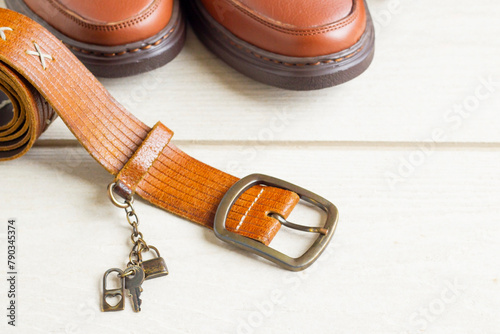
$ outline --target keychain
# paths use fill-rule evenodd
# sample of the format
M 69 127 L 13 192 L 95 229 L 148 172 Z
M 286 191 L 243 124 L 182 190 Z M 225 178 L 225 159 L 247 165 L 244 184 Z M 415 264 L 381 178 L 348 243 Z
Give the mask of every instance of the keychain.
M 127 221 L 132 228 L 131 240 L 133 244 L 132 250 L 129 255 L 129 261 L 125 270 L 113 268 L 106 271 L 103 278 L 103 289 L 101 310 L 104 312 L 124 310 L 125 305 L 124 300 L 125 290 L 127 290 L 132 303 L 133 310 L 137 312 L 141 311 L 141 301 L 140 296 L 143 290 L 142 285 L 145 280 L 151 279 L 168 275 L 168 270 L 165 262 L 156 247 L 147 244 L 138 228 L 139 224 L 139 220 L 136 214 L 133 205 L 134 199 L 132 195 L 122 203 L 116 200 L 114 193 L 114 189 L 117 183 L 113 183 L 108 186 L 108 194 L 112 203 L 119 208 L 125 209 Z M 120 282 L 120 286 L 115 289 L 107 289 L 107 282 L 108 276 L 112 273 L 116 273 Z M 142 253 L 150 251 L 154 252 L 156 256 L 150 260 L 142 261 Z M 107 298 L 120 297 L 120 301 L 113 306 L 108 303 Z

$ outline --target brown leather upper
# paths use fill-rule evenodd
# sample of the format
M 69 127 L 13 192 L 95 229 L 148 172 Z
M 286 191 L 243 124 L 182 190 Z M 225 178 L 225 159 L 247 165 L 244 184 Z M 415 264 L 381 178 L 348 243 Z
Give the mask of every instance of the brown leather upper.
M 201 0 L 210 15 L 219 23 L 239 38 L 264 50 L 287 56 L 302 57 L 312 57 L 331 54 L 344 50 L 352 46 L 361 38 L 366 26 L 366 9 L 363 0 L 220 0 Z
M 9 113 L 11 120 L 3 120 L 0 130 L 0 161 L 14 159 L 26 153 L 57 113 L 82 145 L 105 169 L 114 175 L 131 190 L 157 206 L 208 227 L 212 227 L 216 210 L 223 196 L 238 179 L 192 158 L 171 143 L 172 132 L 160 123 L 152 129 L 123 108 L 70 51 L 52 34 L 30 19 L 15 12 L 0 8 L 0 27 L 10 29 L 3 31 L 5 39 L 0 37 L 0 89 L 11 99 L 15 113 Z M 275 212 L 287 217 L 299 200 L 299 196 L 294 192 L 272 187 L 254 186 L 243 193 L 233 206 L 227 218 L 226 226 L 228 230 L 268 245 L 281 226 L 276 219 L 269 217 L 268 213 Z
M 172 14 L 173 0 L 54 0 L 19 0 L 25 2 L 31 10 L 60 32 L 73 39 L 85 43 L 108 46 L 116 46 L 140 41 L 151 37 L 159 33 L 168 23 Z

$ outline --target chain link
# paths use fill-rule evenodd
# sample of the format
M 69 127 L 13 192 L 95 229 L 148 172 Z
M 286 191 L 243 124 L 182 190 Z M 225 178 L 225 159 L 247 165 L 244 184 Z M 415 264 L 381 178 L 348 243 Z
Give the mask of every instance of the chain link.
M 132 233 L 130 238 L 133 244 L 132 250 L 129 255 L 129 265 L 138 265 L 142 262 L 142 258 L 141 254 L 144 249 L 150 248 L 144 239 L 142 232 L 140 232 L 138 227 L 139 225 L 139 220 L 131 203 L 127 208 L 125 208 L 127 220 L 130 225 L 131 225 L 132 229 Z
M 132 233 L 130 238 L 133 244 L 133 246 L 129 254 L 129 261 L 127 266 L 136 265 L 140 265 L 142 262 L 142 255 L 141 255 L 144 250 L 149 251 L 150 247 L 144 239 L 142 232 L 139 231 L 139 219 L 132 204 L 134 200 L 133 196 L 126 200 L 122 203 L 118 202 L 114 196 L 114 189 L 115 183 L 113 183 L 108 186 L 108 193 L 113 204 L 125 210 L 127 221 L 132 228 Z
M 129 204 L 125 209 L 126 215 L 128 223 L 133 227 L 139 225 L 139 219 L 132 205 L 132 202 L 128 201 L 125 202 Z

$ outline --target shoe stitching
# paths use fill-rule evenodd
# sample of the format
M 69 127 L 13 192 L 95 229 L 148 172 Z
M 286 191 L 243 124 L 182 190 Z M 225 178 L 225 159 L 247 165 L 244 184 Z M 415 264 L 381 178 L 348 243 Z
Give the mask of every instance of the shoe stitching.
M 142 50 L 146 50 L 150 49 L 150 48 L 158 45 L 167 38 L 175 31 L 176 27 L 174 27 L 167 33 L 158 40 L 152 43 L 147 44 L 144 46 L 139 48 L 123 50 L 123 51 L 112 53 L 107 53 L 92 51 L 81 48 L 76 47 L 64 42 L 63 43 L 69 48 L 78 52 L 80 52 L 86 54 L 91 54 L 99 56 L 110 57 L 112 57 L 124 55 L 128 53 L 134 53 Z
M 364 46 L 362 46 L 351 53 L 345 56 L 337 58 L 326 59 L 312 63 L 291 63 L 285 62 L 267 57 L 259 54 L 249 49 L 237 44 L 228 37 L 221 32 L 217 27 L 211 24 L 212 28 L 216 31 L 233 46 L 250 54 L 260 59 L 278 64 L 280 64 L 291 67 L 294 66 L 300 67 L 305 66 L 317 66 L 323 64 L 339 63 L 340 62 L 350 58 L 364 49 Z
M 81 26 L 85 28 L 93 30 L 110 31 L 114 31 L 130 27 L 143 21 L 152 15 L 157 9 L 162 1 L 163 0 L 158 0 L 150 7 L 142 15 L 131 20 L 111 25 L 101 25 L 93 24 L 83 21 L 76 17 L 72 15 L 59 6 L 58 3 L 53 0 L 48 0 L 52 5 L 55 8 L 62 14 L 76 23 Z
M 265 20 L 254 13 L 245 8 L 238 3 L 231 1 L 231 2 L 239 11 L 262 24 L 270 28 L 283 33 L 299 36 L 311 36 L 330 32 L 336 30 L 341 29 L 349 25 L 355 21 L 358 17 L 360 12 L 355 6 L 354 13 L 344 21 L 334 23 L 325 27 L 321 28 L 300 29 L 288 28 L 274 24 L 270 22 Z

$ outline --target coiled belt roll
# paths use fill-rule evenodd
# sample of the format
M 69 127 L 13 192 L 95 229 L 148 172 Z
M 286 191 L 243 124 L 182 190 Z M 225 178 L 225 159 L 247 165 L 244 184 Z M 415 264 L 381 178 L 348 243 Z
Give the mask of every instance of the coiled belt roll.
M 147 126 L 122 107 L 64 45 L 48 31 L 27 17 L 5 9 L 0 9 L 0 89 L 12 103 L 12 107 L 4 106 L 0 111 L 0 160 L 10 160 L 24 155 L 58 114 L 89 154 L 119 181 L 125 190 L 139 195 L 157 206 L 208 227 L 212 227 L 216 210 L 223 196 L 238 179 L 200 162 L 187 155 L 170 142 L 173 133 L 159 122 L 153 129 Z M 270 217 L 268 213 L 277 213 L 286 218 L 300 199 L 296 193 L 278 188 L 257 185 L 249 189 L 236 201 L 227 217 L 226 226 L 228 230 L 268 245 L 281 226 L 277 219 Z

